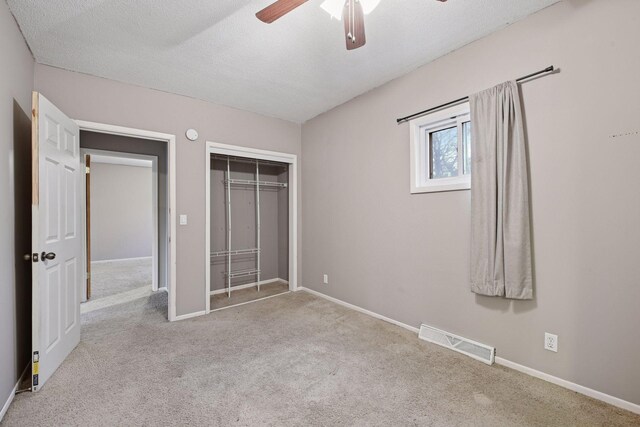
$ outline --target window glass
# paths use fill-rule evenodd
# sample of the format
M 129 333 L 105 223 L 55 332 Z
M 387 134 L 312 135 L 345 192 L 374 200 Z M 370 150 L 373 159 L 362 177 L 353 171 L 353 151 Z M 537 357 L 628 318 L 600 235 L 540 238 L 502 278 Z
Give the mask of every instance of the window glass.
M 463 168 L 463 174 L 470 174 L 471 172 L 471 122 L 465 122 L 462 124 L 463 142 L 464 161 Z
M 430 175 L 430 179 L 435 179 L 453 177 L 458 176 L 458 143 L 457 126 L 445 129 L 436 131 L 429 133 L 430 142 L 429 146 L 431 160 Z
M 410 121 L 410 153 L 411 193 L 420 193 L 465 190 L 470 189 L 471 177 L 471 128 L 469 103 L 464 103 L 446 108 L 414 119 Z

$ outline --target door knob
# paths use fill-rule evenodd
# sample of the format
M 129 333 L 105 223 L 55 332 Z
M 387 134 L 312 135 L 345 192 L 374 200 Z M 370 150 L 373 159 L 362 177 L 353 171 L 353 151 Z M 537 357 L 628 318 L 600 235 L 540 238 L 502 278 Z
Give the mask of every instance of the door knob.
M 56 258 L 56 254 L 52 252 L 47 253 L 43 251 L 41 254 L 41 258 L 42 260 L 46 259 L 48 260 L 52 260 Z

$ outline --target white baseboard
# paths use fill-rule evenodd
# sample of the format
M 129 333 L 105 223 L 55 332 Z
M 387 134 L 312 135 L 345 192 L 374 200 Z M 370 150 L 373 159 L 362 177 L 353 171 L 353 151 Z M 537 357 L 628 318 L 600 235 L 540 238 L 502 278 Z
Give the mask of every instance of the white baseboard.
M 565 388 L 601 401 L 640 415 L 640 405 L 591 389 L 534 369 L 516 363 L 500 357 L 495 357 L 496 363 Z M 357 306 L 308 288 L 298 286 L 298 290 L 305 291 L 317 296 L 354 310 L 401 327 L 413 332 L 419 333 L 419 328 L 414 327 Z
M 592 389 L 531 368 L 496 356 L 494 361 L 498 364 L 515 370 L 562 387 L 604 402 L 640 415 L 640 405 L 629 402 L 621 399 Z
M 11 392 L 5 403 L 0 411 L 0 422 L 1 422 L 9 408 L 9 407 L 12 402 L 21 383 L 31 365 L 28 363 L 17 382 Z
M 302 287 L 298 287 L 298 290 L 302 290 L 310 293 L 317 296 L 328 300 L 338 304 L 373 317 L 401 327 L 415 333 L 419 333 L 419 328 L 413 327 L 409 325 L 403 323 L 390 318 L 365 309 L 360 307 L 329 296 L 308 288 Z
M 12 402 L 15 396 L 15 394 L 19 386 L 20 380 L 19 380 L 14 387 L 5 403 L 0 412 L 0 423 L 8 410 L 10 405 Z
M 98 260 L 94 261 L 93 259 L 90 264 L 97 264 L 113 262 L 131 261 L 152 259 L 154 257 L 150 256 L 145 256 L 147 257 L 140 257 L 126 258 L 118 259 Z
M 195 312 L 182 315 L 179 315 L 175 317 L 174 321 L 184 320 L 187 319 L 200 316 L 206 314 L 205 310 L 203 310 L 201 311 Z
M 238 290 L 245 289 L 257 286 L 258 282 L 253 282 L 251 283 L 245 284 L 232 286 L 231 289 L 233 291 Z M 286 280 L 278 278 L 271 279 L 265 280 L 259 282 L 261 286 L 264 285 L 276 282 L 282 282 L 286 284 L 290 283 Z M 214 295 L 226 293 L 228 289 L 224 288 L 225 289 L 219 289 L 210 291 L 210 295 Z

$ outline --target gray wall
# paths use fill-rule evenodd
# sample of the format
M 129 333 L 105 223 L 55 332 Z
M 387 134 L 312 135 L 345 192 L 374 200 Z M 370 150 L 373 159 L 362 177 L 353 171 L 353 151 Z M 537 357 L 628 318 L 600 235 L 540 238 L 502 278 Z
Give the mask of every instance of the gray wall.
M 282 247 L 282 241 L 288 237 L 288 222 L 284 222 L 284 231 L 281 223 L 288 218 L 288 204 L 282 210 L 281 193 L 287 193 L 287 189 L 270 188 L 266 187 L 260 190 L 261 250 L 261 280 L 280 278 L 287 280 L 288 271 L 281 277 L 282 256 L 288 257 L 288 246 Z M 256 189 L 252 186 L 233 186 L 231 190 L 232 249 L 256 248 Z M 225 177 L 226 161 L 216 159 L 211 161 L 211 245 L 212 251 L 225 251 L 227 244 L 226 221 L 227 217 Z M 226 257 L 215 257 L 211 265 L 211 290 L 226 288 Z M 231 162 L 230 166 L 232 178 L 254 180 L 255 176 L 255 166 L 250 164 Z M 256 255 L 232 256 L 232 270 L 254 269 L 256 265 Z M 264 165 L 260 165 L 260 180 L 265 181 L 278 181 L 283 172 L 283 168 Z M 255 282 L 255 276 L 232 279 L 232 286 Z
M 91 253 L 93 261 L 146 257 L 152 257 L 152 245 L 154 237 L 153 229 L 152 180 L 152 168 L 91 162 Z
M 0 5 L 0 200 L 2 205 L 0 209 L 0 407 L 4 405 L 30 358 L 31 314 L 31 264 L 22 260 L 22 255 L 31 251 L 31 171 L 30 167 L 31 153 L 31 93 L 33 85 L 33 75 L 34 61 L 6 4 L 3 0 Z
M 181 315 L 205 310 L 204 291 L 207 285 L 205 281 L 205 140 L 269 150 L 300 154 L 301 128 L 298 124 L 213 104 L 190 98 L 135 86 L 42 65 L 35 65 L 35 87 L 71 118 L 162 132 L 176 135 L 177 189 L 177 214 L 187 214 L 189 219 L 188 226 L 177 226 L 177 314 Z M 199 130 L 200 138 L 195 142 L 188 141 L 184 135 L 186 130 L 192 127 Z
M 303 125 L 303 285 L 416 327 L 423 322 L 497 347 L 498 356 L 640 405 L 640 336 L 638 306 L 640 299 L 640 190 L 640 118 L 640 54 L 640 2 L 636 0 L 572 0 L 559 3 L 501 31 L 465 47 L 317 117 Z M 535 275 L 535 300 L 515 301 L 473 295 L 469 289 L 469 191 L 410 195 L 409 190 L 409 125 L 397 126 L 395 119 L 529 73 L 553 64 L 563 71 L 522 84 L 530 153 Z M 559 333 L 559 353 L 543 350 L 543 332 Z M 322 285 L 322 273 L 329 273 L 330 285 Z
M 167 249 L 169 244 L 168 237 L 168 158 L 167 143 L 162 142 L 93 132 L 81 131 L 80 144 L 82 148 L 148 155 L 157 157 L 158 217 L 158 270 L 159 287 L 166 287 L 168 262 Z

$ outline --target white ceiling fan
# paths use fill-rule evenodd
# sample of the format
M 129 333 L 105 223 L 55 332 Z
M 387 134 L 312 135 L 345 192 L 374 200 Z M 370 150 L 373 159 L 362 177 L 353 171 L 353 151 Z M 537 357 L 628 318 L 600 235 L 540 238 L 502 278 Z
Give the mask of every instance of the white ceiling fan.
M 325 10 L 337 19 L 343 19 L 344 23 L 346 46 L 347 50 L 352 50 L 364 46 L 366 39 L 364 27 L 364 15 L 369 13 L 379 4 L 380 0 L 325 0 L 321 6 Z M 255 14 L 257 18 L 266 23 L 271 23 L 308 1 L 309 0 L 278 0 Z M 445 2 L 448 0 L 436 0 L 441 2 Z

